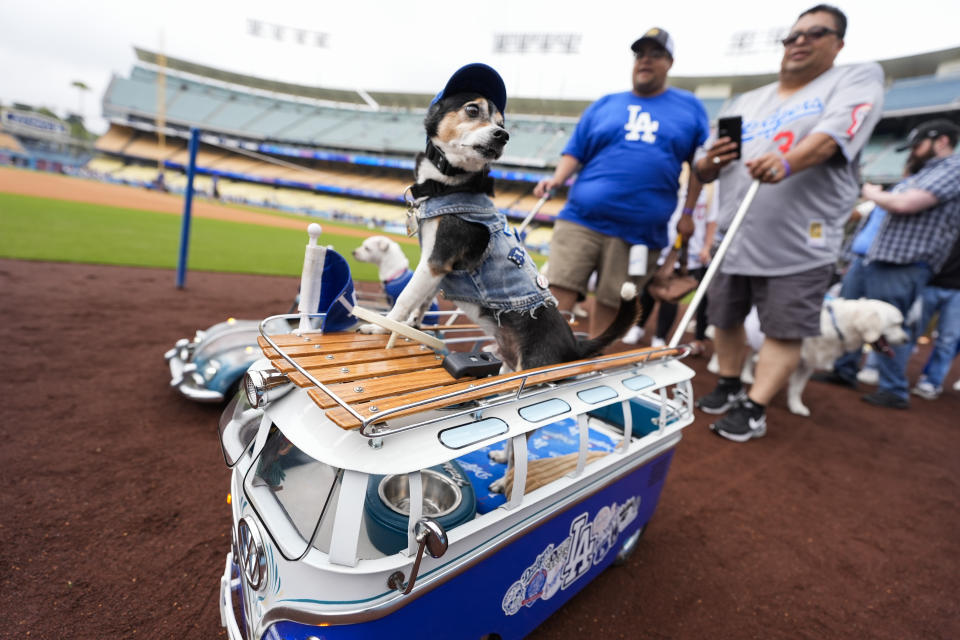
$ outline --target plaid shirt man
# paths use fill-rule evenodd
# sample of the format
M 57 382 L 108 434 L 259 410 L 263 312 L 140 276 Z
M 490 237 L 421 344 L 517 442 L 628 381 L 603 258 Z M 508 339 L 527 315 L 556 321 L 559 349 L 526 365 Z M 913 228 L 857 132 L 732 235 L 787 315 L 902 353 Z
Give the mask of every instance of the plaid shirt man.
M 887 215 L 885 220 L 866 256 L 867 260 L 903 264 L 926 263 L 934 274 L 938 272 L 946 260 L 960 231 L 960 155 L 955 154 L 947 157 L 930 159 L 917 174 L 907 177 L 894 187 L 893 192 L 897 193 L 913 188 L 924 190 L 936 196 L 938 200 L 936 205 L 912 215 Z

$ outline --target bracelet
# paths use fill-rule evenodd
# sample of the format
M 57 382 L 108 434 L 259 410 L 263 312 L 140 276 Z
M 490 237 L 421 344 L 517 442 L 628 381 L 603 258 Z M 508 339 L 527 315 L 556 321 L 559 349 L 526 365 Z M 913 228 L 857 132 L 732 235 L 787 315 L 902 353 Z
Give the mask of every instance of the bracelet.
M 689 207 L 684 207 L 682 211 L 683 216 L 684 215 L 691 215 L 694 213 L 694 209 Z
M 789 163 L 785 157 L 781 157 L 781 161 L 784 169 L 784 178 L 791 176 L 791 168 Z

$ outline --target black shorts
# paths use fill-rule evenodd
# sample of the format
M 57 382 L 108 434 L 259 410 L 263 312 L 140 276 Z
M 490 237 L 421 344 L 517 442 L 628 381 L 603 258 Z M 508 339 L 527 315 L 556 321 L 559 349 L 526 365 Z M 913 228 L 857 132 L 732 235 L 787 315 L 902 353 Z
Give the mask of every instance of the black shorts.
M 835 269 L 833 263 L 798 273 L 771 277 L 736 275 L 717 273 L 709 288 L 708 309 L 708 322 L 720 329 L 729 329 L 742 325 L 753 304 L 757 306 L 761 329 L 766 336 L 782 340 L 798 340 L 808 337 L 820 335 L 820 314 L 824 298 Z

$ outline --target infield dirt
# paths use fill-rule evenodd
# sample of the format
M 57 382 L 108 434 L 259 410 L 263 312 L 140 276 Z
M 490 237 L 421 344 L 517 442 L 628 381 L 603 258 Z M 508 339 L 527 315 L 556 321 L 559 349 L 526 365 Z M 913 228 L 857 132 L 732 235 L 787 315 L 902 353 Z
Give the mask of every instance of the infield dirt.
M 4 573 L 0 595 L 0 637 L 62 639 L 224 637 L 217 606 L 219 583 L 230 541 L 228 478 L 216 438 L 220 407 L 191 403 L 170 389 L 162 354 L 177 340 L 228 317 L 255 318 L 286 311 L 298 285 L 295 279 L 190 272 L 185 290 L 174 288 L 174 271 L 0 260 L 1 334 L 5 352 L 0 459 L 0 558 Z M 910 411 L 883 410 L 862 403 L 856 393 L 811 382 L 804 397 L 814 414 L 809 420 L 788 414 L 781 396 L 770 407 L 768 436 L 739 446 L 711 435 L 703 414 L 684 432 L 658 509 L 639 548 L 625 567 L 609 569 L 534 633 L 532 638 L 960 638 L 960 521 L 958 477 L 960 394 L 949 391 L 933 403 L 914 398 Z M 698 395 L 713 387 L 703 358 L 690 358 Z M 926 353 L 913 358 L 914 370 Z

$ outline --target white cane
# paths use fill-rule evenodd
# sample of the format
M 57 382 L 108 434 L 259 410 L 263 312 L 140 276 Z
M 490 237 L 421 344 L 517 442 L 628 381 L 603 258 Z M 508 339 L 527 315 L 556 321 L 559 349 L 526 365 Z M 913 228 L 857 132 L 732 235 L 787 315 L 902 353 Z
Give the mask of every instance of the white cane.
M 747 192 L 742 202 L 720 244 L 717 251 L 708 268 L 670 341 L 667 345 L 672 348 L 678 345 L 689 323 L 706 293 L 714 275 L 718 269 L 727 250 L 744 218 L 760 184 L 760 180 L 754 180 Z

